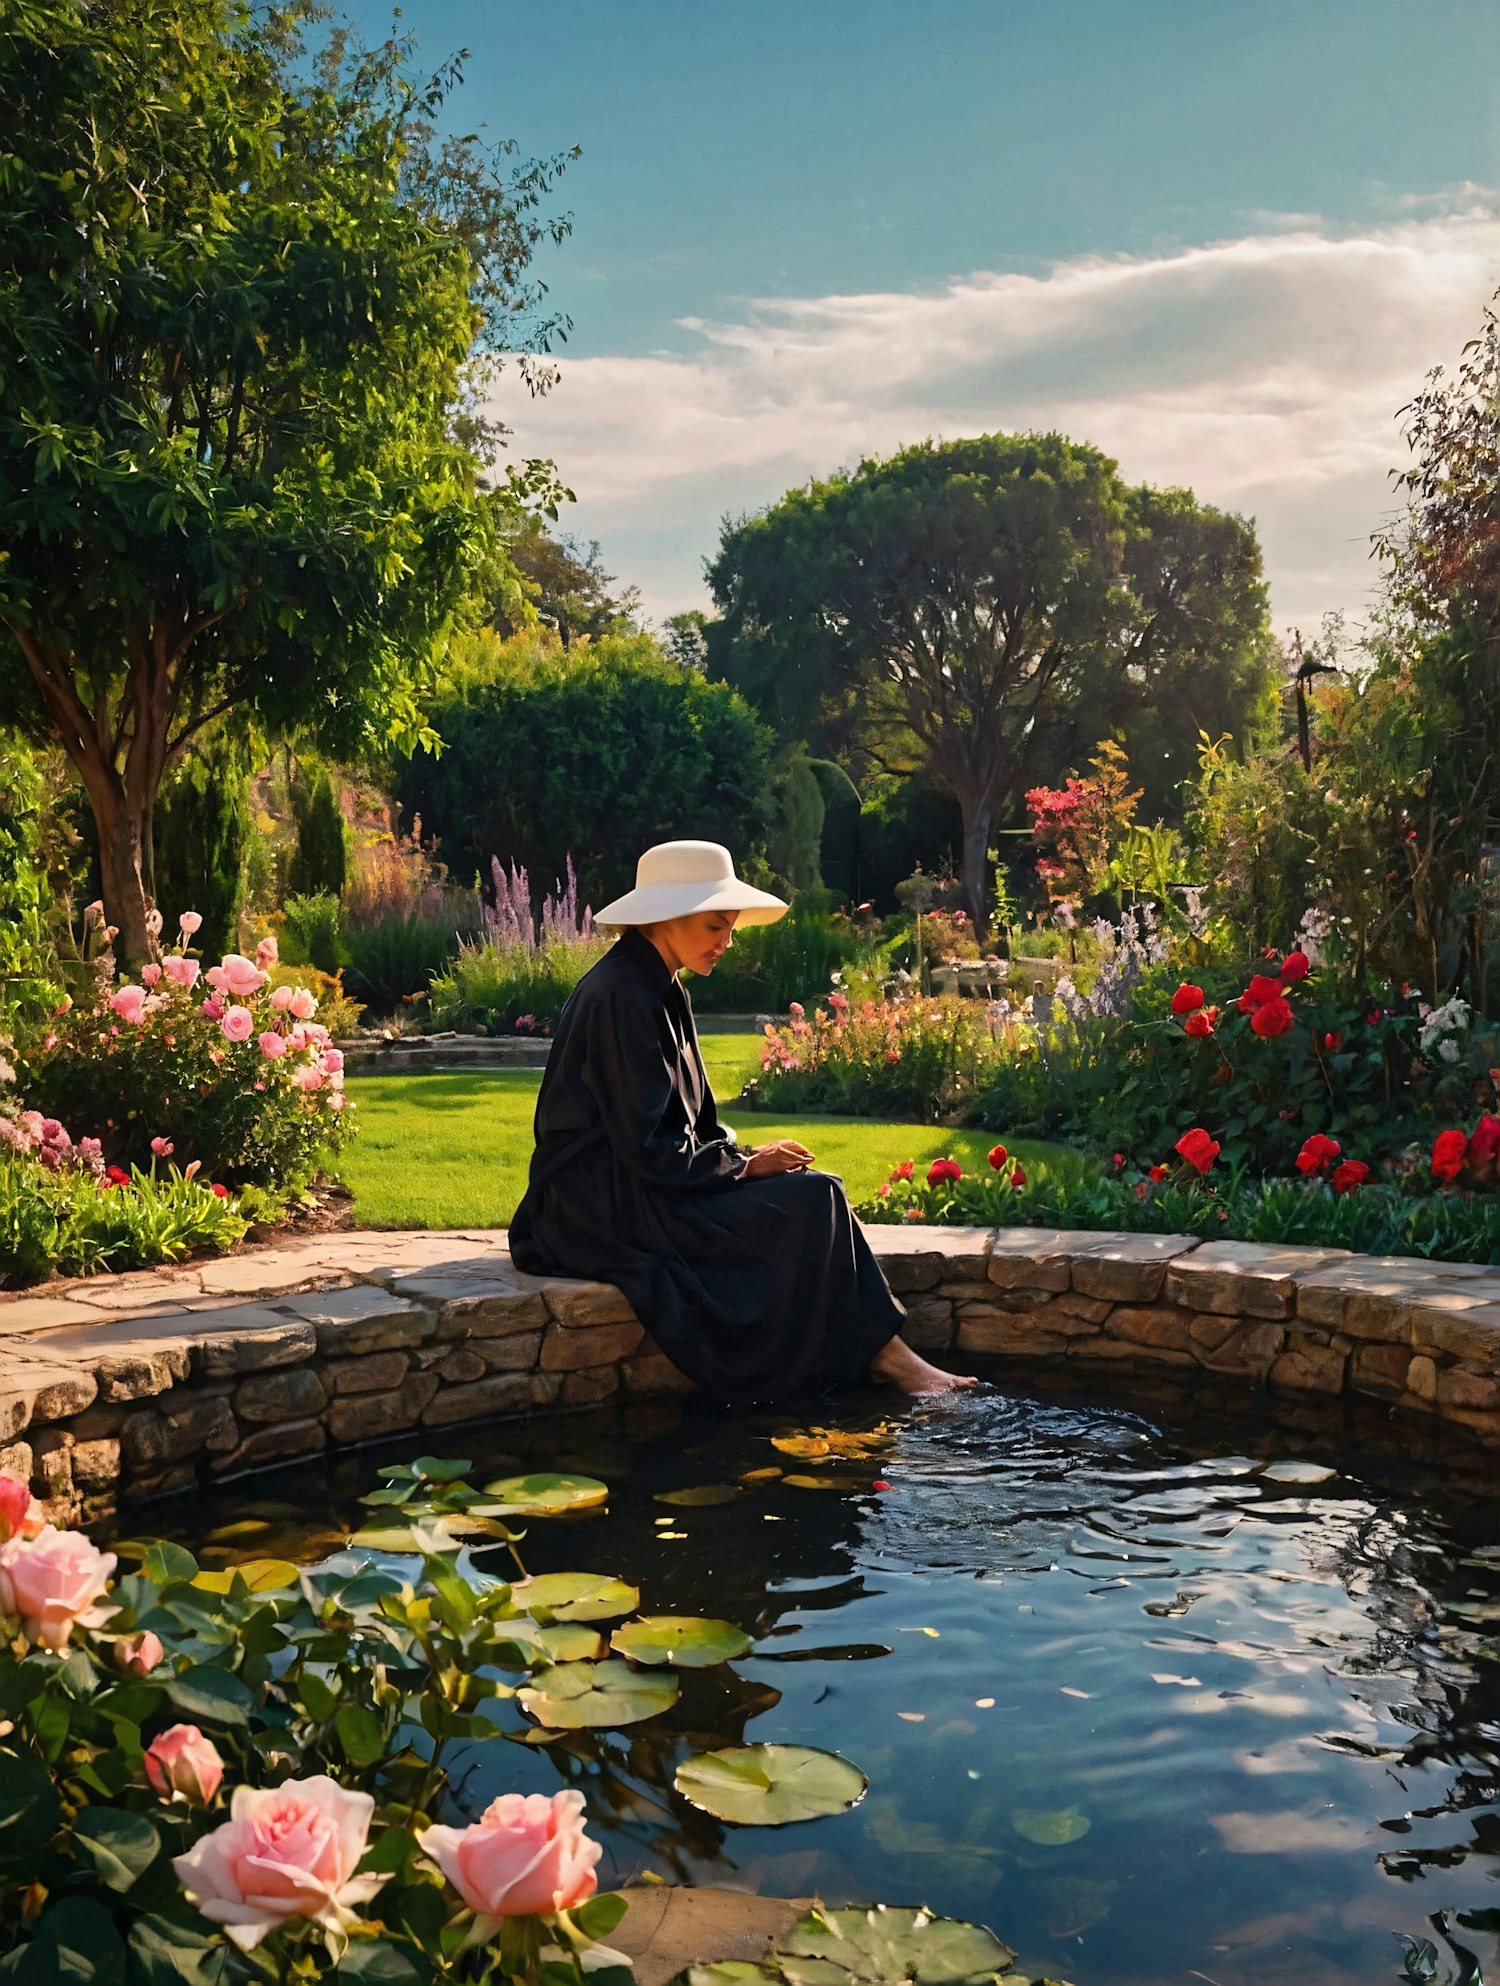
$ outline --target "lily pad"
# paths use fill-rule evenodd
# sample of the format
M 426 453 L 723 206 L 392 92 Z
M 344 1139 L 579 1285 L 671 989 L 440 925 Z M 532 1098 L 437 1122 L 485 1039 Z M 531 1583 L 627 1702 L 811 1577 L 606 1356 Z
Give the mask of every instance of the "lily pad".
M 694 1668 L 708 1667 L 743 1656 L 751 1650 L 752 1640 L 733 1624 L 722 1620 L 674 1616 L 643 1617 L 615 1630 L 612 1641 L 612 1650 L 642 1664 Z
M 925 1910 L 879 1906 L 870 1909 L 814 1910 L 779 1941 L 768 1960 L 795 1986 L 832 1986 L 839 1974 L 868 1986 L 899 1986 L 906 1981 L 918 1986 L 989 1986 L 1012 1964 L 1016 1954 L 983 1926 L 931 1915 Z
M 460 1541 L 452 1528 L 442 1517 L 423 1518 L 404 1511 L 400 1518 L 377 1519 L 354 1532 L 347 1541 L 350 1545 L 399 1554 L 430 1555 L 455 1551 Z
M 1055 1846 L 1067 1845 L 1081 1838 L 1091 1830 L 1091 1821 L 1077 1809 L 1071 1808 L 1060 1810 L 1021 1810 L 1012 1815 L 1012 1825 L 1016 1832 L 1036 1845 Z
M 191 1583 L 202 1589 L 219 1594 L 228 1594 L 236 1578 L 242 1579 L 251 1593 L 279 1590 L 295 1585 L 299 1577 L 298 1568 L 290 1562 L 271 1559 L 248 1559 L 218 1570 L 199 1570 Z
M 516 1514 L 549 1515 L 598 1507 L 606 1502 L 609 1494 L 607 1484 L 588 1476 L 543 1472 L 503 1478 L 485 1485 L 483 1495 L 493 1498 Z M 487 1509 L 486 1514 L 500 1514 Z
M 595 1659 L 603 1654 L 603 1636 L 596 1630 L 582 1623 L 558 1621 L 539 1629 L 538 1642 L 556 1663 Z
M 617 1618 L 632 1612 L 639 1604 L 639 1589 L 609 1575 L 570 1572 L 540 1575 L 513 1587 L 513 1600 L 529 1612 L 543 1608 L 560 1621 L 582 1621 Z
M 1332 1480 L 1337 1474 L 1336 1469 L 1309 1461 L 1288 1460 L 1270 1463 L 1261 1471 L 1263 1480 L 1296 1485 L 1311 1486 Z
M 673 1707 L 680 1689 L 674 1676 L 636 1670 L 620 1659 L 608 1659 L 598 1662 L 578 1661 L 538 1671 L 531 1686 L 521 1688 L 517 1694 L 522 1707 L 542 1724 L 557 1729 L 609 1728 L 639 1722 Z
M 788 1486 L 809 1490 L 838 1490 L 848 1486 L 843 1479 L 830 1476 L 793 1473 L 784 1476 L 783 1481 Z
M 727 1504 L 737 1499 L 743 1492 L 739 1485 L 713 1483 L 695 1486 L 656 1494 L 652 1500 L 663 1504 L 687 1507 L 709 1507 Z
M 798 1745 L 760 1744 L 694 1755 L 677 1768 L 675 1786 L 689 1802 L 720 1819 L 741 1825 L 783 1825 L 843 1812 L 858 1804 L 869 1786 L 864 1772 L 838 1754 Z

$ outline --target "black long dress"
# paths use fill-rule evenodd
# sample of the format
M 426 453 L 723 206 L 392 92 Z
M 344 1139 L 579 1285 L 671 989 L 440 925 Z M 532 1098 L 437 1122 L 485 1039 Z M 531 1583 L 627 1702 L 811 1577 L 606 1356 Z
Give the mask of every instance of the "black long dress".
M 719 1124 L 686 991 L 649 940 L 632 927 L 581 980 L 562 1013 L 540 1090 L 529 1186 L 510 1228 L 511 1257 L 523 1271 L 608 1281 L 621 1289 L 662 1351 L 707 1394 L 737 1403 L 803 1400 L 859 1380 L 904 1318 L 834 1176 L 812 1171 L 744 1180 L 747 1156 Z

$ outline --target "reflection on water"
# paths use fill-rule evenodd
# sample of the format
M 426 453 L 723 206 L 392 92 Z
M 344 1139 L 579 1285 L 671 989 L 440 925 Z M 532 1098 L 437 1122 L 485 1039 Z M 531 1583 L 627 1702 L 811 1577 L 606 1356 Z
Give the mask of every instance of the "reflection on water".
M 770 1893 L 915 1902 L 989 1922 L 1032 1963 L 1089 1986 L 1208 1980 L 1212 1986 L 1362 1986 L 1403 1976 L 1395 1931 L 1435 1941 L 1441 1981 L 1453 1957 L 1429 1919 L 1441 1911 L 1454 1938 L 1495 1968 L 1500 1900 L 1500 1505 L 1481 1489 L 1443 1490 L 1396 1462 L 1279 1482 L 1260 1472 L 1285 1435 L 1192 1421 L 1167 1427 L 1143 1411 L 990 1390 L 949 1407 L 918 1408 L 894 1424 L 883 1451 L 865 1458 L 791 1462 L 769 1445 L 785 1421 L 725 1419 L 673 1404 L 444 1438 L 489 1471 L 510 1460 L 580 1468 L 611 1482 L 608 1512 L 533 1528 L 523 1551 L 532 1570 L 609 1570 L 641 1586 L 643 1610 L 722 1615 L 756 1636 L 755 1654 L 726 1668 L 686 1673 L 672 1713 L 620 1731 L 537 1737 L 521 1718 L 460 1762 L 463 1803 L 476 1810 L 498 1791 L 580 1786 L 607 1854 L 601 1878 L 730 1883 Z M 734 1829 L 690 1808 L 672 1790 L 672 1771 L 690 1751 L 749 1740 L 801 1742 L 843 1750 L 870 1774 L 871 1793 L 853 1814 L 786 1829 Z M 334 1549 L 376 1467 L 410 1444 L 219 1491 L 212 1508 L 161 1506 L 158 1526 L 199 1541 L 217 1525 L 238 1524 L 205 1554 Z M 834 1487 L 756 1481 L 730 1503 L 696 1507 L 652 1501 L 663 1492 L 738 1478 L 774 1464 Z

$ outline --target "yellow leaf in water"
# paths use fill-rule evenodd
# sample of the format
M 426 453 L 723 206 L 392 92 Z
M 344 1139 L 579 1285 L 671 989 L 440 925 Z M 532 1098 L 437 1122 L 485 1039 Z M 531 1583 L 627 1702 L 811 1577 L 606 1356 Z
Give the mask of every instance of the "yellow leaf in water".
M 1060 1693 L 1083 1700 L 1092 1700 L 1092 1693 L 1086 1692 L 1067 1686 L 1062 1686 Z
M 996 1699 L 992 1697 L 983 1698 L 975 1700 L 975 1706 L 986 1709 L 994 1707 Z
M 776 1480 L 780 1478 L 782 1474 L 780 1468 L 774 1466 L 745 1472 L 738 1479 L 743 1483 L 748 1484 Z
M 1152 1672 L 1152 1680 L 1159 1685 L 1174 1685 L 1192 1688 L 1201 1687 L 1200 1680 L 1195 1677 L 1188 1677 L 1167 1673 L 1160 1673 Z
M 845 1486 L 841 1480 L 835 1477 L 798 1474 L 788 1474 L 783 1479 L 786 1485 L 801 1489 L 820 1490 L 837 1490 Z
M 664 1530 L 657 1533 L 658 1539 L 662 1541 L 687 1539 L 688 1534 L 680 1531 L 672 1530 Z
M 781 1452 L 803 1459 L 818 1459 L 828 1456 L 831 1451 L 828 1443 L 823 1437 L 816 1435 L 774 1437 L 771 1444 Z
M 925 1721 L 925 1713 L 900 1712 L 896 1714 L 904 1721 L 917 1722 Z

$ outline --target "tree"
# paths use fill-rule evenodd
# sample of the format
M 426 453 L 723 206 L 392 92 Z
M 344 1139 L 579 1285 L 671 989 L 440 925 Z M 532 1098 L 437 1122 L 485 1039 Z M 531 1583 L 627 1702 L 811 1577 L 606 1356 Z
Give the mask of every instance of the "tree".
M 536 517 L 527 517 L 507 543 L 508 555 L 520 580 L 520 598 L 497 605 L 492 624 L 503 635 L 513 635 L 538 622 L 555 632 L 565 649 L 580 639 L 638 632 L 639 592 L 633 585 L 616 592 L 616 578 L 604 570 L 599 542 L 581 540 L 570 534 L 552 535 Z
M 197 739 L 160 791 L 155 822 L 156 882 L 169 936 L 183 910 L 196 910 L 204 921 L 195 941 L 207 957 L 239 949 L 239 917 L 244 895 L 244 854 L 253 827 L 249 802 L 250 765 L 244 743 L 222 727 L 212 737 Z
M 342 895 L 348 876 L 348 832 L 335 787 L 325 767 L 317 766 L 310 777 L 293 786 L 292 803 L 296 826 L 296 842 L 287 871 L 287 893 L 300 896 Z
M 127 961 L 148 957 L 147 907 L 154 892 L 153 804 L 164 776 L 225 712 L 252 713 L 279 735 L 307 725 L 334 749 L 409 749 L 423 734 L 422 689 L 472 598 L 498 589 L 498 521 L 522 502 L 556 496 L 545 468 L 516 468 L 497 490 L 486 485 L 483 454 L 497 438 L 475 414 L 483 371 L 507 346 L 542 352 L 555 330 L 523 276 L 537 239 L 566 229 L 537 215 L 557 165 L 505 164 L 469 139 L 438 142 L 431 126 L 458 67 L 420 89 L 406 78 L 400 44 L 362 54 L 337 34 L 321 52 L 303 47 L 288 13 L 254 13 L 239 0 L 145 0 L 125 8 L 30 0 L 0 31 L 0 182 L 0 696 L 34 732 L 59 738 L 77 766 L 97 825 L 104 897 Z
M 647 635 L 609 637 L 567 649 L 536 633 L 501 643 L 492 635 L 471 644 L 450 697 L 432 706 L 427 717 L 444 744 L 440 756 L 414 755 L 395 774 L 398 799 L 439 841 L 444 858 L 458 876 L 487 875 L 491 856 L 526 865 L 540 889 L 550 887 L 573 855 L 583 897 L 596 906 L 631 885 L 638 853 L 657 841 L 679 837 L 711 839 L 743 851 L 764 838 L 770 821 L 769 733 L 735 691 L 677 667 Z
M 993 437 L 918 447 L 791 493 L 763 514 L 727 526 L 709 577 L 722 618 L 707 629 L 710 669 L 741 689 L 785 737 L 812 738 L 845 759 L 861 756 L 882 772 L 923 769 L 957 800 L 963 816 L 961 861 L 966 907 L 982 931 L 987 903 L 986 852 L 996 823 L 1013 815 L 1026 784 L 1078 760 L 1113 730 L 1142 769 L 1149 805 L 1164 810 L 1174 784 L 1193 773 L 1199 729 L 1247 738 L 1274 707 L 1274 670 L 1258 544 L 1248 522 L 1199 505 L 1187 490 L 1126 489 L 1106 456 L 1060 437 Z

